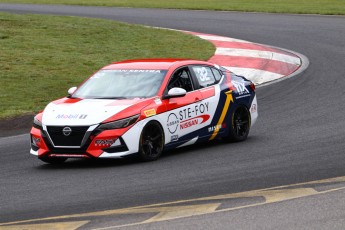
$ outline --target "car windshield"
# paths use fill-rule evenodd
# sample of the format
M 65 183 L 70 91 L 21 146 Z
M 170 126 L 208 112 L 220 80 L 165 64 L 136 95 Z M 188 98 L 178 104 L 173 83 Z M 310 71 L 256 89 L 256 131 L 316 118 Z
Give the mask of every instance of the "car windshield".
M 72 96 L 74 98 L 103 99 L 114 99 L 137 98 L 144 98 L 151 97 L 156 95 L 162 83 L 164 78 L 167 71 L 165 70 L 139 70 L 101 70 L 96 73 L 83 84 Z

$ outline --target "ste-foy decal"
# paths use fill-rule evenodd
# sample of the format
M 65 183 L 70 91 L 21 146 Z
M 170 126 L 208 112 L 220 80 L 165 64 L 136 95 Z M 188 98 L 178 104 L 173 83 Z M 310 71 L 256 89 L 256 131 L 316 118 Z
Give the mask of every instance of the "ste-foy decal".
M 179 129 L 180 130 L 186 129 L 197 125 L 202 124 L 209 120 L 210 116 L 208 113 L 209 109 L 209 101 L 204 103 L 195 104 L 193 105 L 179 110 L 175 113 L 170 113 L 167 120 L 167 127 L 170 133 L 173 134 Z
M 190 118 L 195 117 L 201 114 L 207 113 L 209 110 L 209 102 L 205 102 L 205 103 L 194 104 L 196 105 L 189 107 L 183 109 L 178 112 L 179 116 L 179 120 L 182 121 Z
M 85 118 L 89 115 L 85 114 L 58 114 L 56 117 L 56 119 L 87 119 Z

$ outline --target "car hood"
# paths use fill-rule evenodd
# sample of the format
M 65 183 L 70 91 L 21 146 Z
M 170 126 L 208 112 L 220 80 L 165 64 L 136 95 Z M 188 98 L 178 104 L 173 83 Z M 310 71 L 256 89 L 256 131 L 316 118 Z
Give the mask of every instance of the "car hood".
M 87 99 L 77 100 L 65 99 L 56 101 L 49 104 L 45 109 L 43 113 L 42 120 L 42 124 L 49 126 L 81 126 L 98 124 L 129 107 L 137 103 L 144 101 L 146 99 L 140 99 L 121 100 L 97 99 Z

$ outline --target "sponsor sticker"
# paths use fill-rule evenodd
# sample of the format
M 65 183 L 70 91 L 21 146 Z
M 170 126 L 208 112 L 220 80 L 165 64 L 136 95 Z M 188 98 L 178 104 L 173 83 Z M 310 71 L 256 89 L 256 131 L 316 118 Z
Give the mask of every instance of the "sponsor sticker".
M 158 105 L 162 104 L 162 102 L 159 97 L 155 97 L 157 98 L 154 98 L 154 102 Z
M 249 92 L 247 88 L 245 87 L 245 83 L 243 82 L 238 82 L 234 81 L 233 84 L 237 91 L 239 95 L 249 94 Z
M 85 114 L 58 114 L 56 117 L 56 119 L 87 119 L 85 118 L 89 115 Z
M 99 140 L 95 140 L 95 145 L 98 146 L 109 145 L 109 146 L 113 144 L 115 141 L 116 140 L 111 139 L 105 140 L 97 139 Z
M 242 99 L 240 98 L 250 97 L 252 95 L 248 94 L 247 94 L 240 96 L 236 97 L 236 99 Z
M 148 117 L 156 115 L 156 110 L 154 109 L 148 109 L 150 110 L 145 110 L 144 113 L 146 117 Z
M 203 115 L 200 115 L 196 117 L 190 118 L 192 119 L 185 120 L 180 122 L 180 130 L 188 128 L 196 125 L 201 124 L 207 121 L 207 120 L 211 117 L 207 114 Z
M 175 113 L 170 113 L 172 114 L 169 114 L 167 122 L 167 126 L 170 133 L 173 134 L 176 132 L 179 125 L 179 120 Z
M 87 116 L 88 115 L 82 114 L 79 116 L 79 119 L 85 119 Z
M 221 128 L 222 129 L 226 128 L 226 124 L 224 122 L 223 124 L 219 124 L 214 126 L 210 126 L 208 129 L 208 132 L 213 132 L 217 130 L 218 132 Z
M 192 126 L 194 126 L 198 124 L 199 124 L 199 120 L 197 119 L 191 119 L 187 121 L 184 121 L 184 122 L 180 124 L 180 129 L 183 129 L 188 128 Z
M 171 142 L 179 141 L 178 140 L 178 135 L 172 135 L 171 138 Z
M 257 105 L 256 104 L 252 104 L 251 109 L 250 107 L 250 112 L 253 113 L 257 112 Z

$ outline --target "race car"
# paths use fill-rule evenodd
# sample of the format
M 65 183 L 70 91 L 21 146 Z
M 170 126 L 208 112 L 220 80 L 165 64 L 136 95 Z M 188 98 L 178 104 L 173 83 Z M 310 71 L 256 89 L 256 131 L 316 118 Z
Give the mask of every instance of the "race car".
M 158 159 L 164 150 L 177 148 L 201 142 L 219 139 L 236 142 L 245 140 L 251 127 L 256 121 L 258 117 L 258 108 L 254 84 L 242 76 L 238 76 L 223 67 L 204 61 L 175 59 L 151 59 L 147 60 L 131 60 L 113 63 L 104 67 L 95 73 L 78 87 L 73 87 L 68 90 L 68 96 L 49 103 L 44 110 L 34 117 L 33 126 L 31 130 L 31 153 L 43 161 L 52 164 L 64 162 L 67 158 L 120 158 L 135 154 L 143 161 L 152 161 Z

